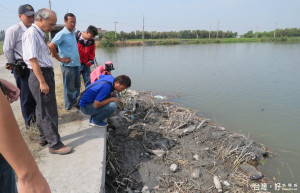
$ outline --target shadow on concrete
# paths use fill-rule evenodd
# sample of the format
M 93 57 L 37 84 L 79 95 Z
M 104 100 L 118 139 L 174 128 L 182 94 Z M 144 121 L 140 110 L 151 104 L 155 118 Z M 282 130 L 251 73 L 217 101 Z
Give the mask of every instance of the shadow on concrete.
M 106 129 L 102 128 L 94 127 L 88 127 L 87 129 L 81 130 L 77 132 L 64 136 L 60 139 L 63 141 L 67 141 L 69 140 L 73 141 L 65 145 L 75 148 L 89 141 L 96 139 L 103 138 L 103 140 L 106 136 Z M 102 130 L 101 132 L 99 131 Z M 83 123 L 85 123 L 84 121 Z M 72 139 L 74 140 L 71 140 Z
M 61 125 L 69 124 L 70 122 L 79 121 L 79 120 L 83 121 L 90 118 L 88 117 L 90 116 L 85 115 L 78 110 L 79 111 L 75 110 L 71 110 L 70 112 L 66 112 L 59 114 L 58 122 L 60 126 Z

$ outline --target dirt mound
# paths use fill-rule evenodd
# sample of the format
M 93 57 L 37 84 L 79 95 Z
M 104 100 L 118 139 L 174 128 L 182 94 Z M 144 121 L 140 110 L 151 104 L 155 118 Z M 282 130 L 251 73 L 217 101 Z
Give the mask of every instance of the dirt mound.
M 107 161 L 106 192 L 217 192 L 217 188 L 221 191 L 240 192 L 251 191 L 250 180 L 258 180 L 264 176 L 253 165 L 257 165 L 269 154 L 262 145 L 258 144 L 242 135 L 230 132 L 206 119 L 198 117 L 196 112 L 166 101 L 160 96 L 155 98 L 148 92 L 128 91 L 125 95 L 121 97 L 123 102 L 122 108 L 118 111 L 108 121 L 110 124 L 107 149 Z

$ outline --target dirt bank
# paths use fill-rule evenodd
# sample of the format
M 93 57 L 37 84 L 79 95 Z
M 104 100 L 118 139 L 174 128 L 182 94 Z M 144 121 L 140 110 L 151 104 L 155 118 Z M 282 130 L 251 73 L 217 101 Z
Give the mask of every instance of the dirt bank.
M 224 128 L 215 124 L 208 120 L 198 117 L 195 111 L 181 107 L 175 104 L 151 96 L 151 93 L 147 92 L 128 91 L 123 99 L 123 104 L 121 110 L 118 110 L 113 117 L 108 120 L 114 129 L 109 132 L 107 151 L 107 162 L 106 191 L 108 192 L 217 192 L 214 181 L 216 175 L 221 183 L 222 192 L 245 192 L 251 190 L 250 179 L 259 179 L 264 176 L 253 165 L 257 166 L 269 154 L 262 145 L 258 144 L 242 135 L 230 132 Z

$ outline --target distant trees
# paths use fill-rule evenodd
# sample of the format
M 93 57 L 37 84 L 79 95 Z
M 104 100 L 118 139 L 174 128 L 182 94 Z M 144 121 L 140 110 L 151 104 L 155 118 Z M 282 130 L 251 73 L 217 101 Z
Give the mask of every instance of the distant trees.
M 0 41 L 3 41 L 5 36 L 5 31 L 4 30 L 0 30 Z
M 144 38 L 147 39 L 205 39 L 212 38 L 210 39 L 223 38 L 236 38 L 239 34 L 236 32 L 219 30 L 219 31 L 195 30 L 182 30 L 180 31 L 172 31 L 164 32 L 150 31 L 152 32 L 146 31 L 144 33 Z M 121 41 L 133 39 L 142 39 L 142 31 L 137 30 L 137 31 L 126 32 L 122 31 L 115 35 L 114 31 L 109 31 L 105 33 L 99 33 L 99 38 L 104 40 L 103 44 L 110 45 L 114 41 L 121 40 Z M 275 37 L 300 37 L 300 28 L 288 28 L 284 29 L 276 29 Z M 254 32 L 251 30 L 246 33 L 240 36 L 246 38 L 274 38 L 274 31 L 266 32 Z
M 275 37 L 300 37 L 300 28 L 288 28 L 284 29 L 276 29 L 275 33 Z M 247 38 L 251 38 L 255 37 L 259 38 L 270 37 L 274 37 L 274 31 L 266 32 L 267 31 L 261 32 L 257 32 L 255 33 L 251 30 L 246 33 L 242 35 L 242 37 Z
M 144 32 L 144 38 L 147 39 L 194 39 L 209 38 L 209 34 L 210 34 L 210 38 L 216 38 L 217 31 L 211 31 L 211 32 L 204 30 L 181 30 L 183 31 L 175 32 L 177 31 L 161 32 L 153 31 L 149 32 L 147 31 Z M 138 30 L 134 32 L 134 31 L 127 33 L 123 31 L 122 30 L 119 34 L 120 40 L 131 39 L 142 39 L 142 31 Z M 233 38 L 237 37 L 237 32 L 233 32 L 229 31 L 224 32 L 220 30 L 218 33 L 218 38 Z

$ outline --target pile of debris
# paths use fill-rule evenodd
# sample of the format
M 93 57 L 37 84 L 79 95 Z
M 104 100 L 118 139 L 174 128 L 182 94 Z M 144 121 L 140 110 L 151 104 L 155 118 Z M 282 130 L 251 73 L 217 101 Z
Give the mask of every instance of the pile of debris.
M 230 132 L 207 119 L 198 117 L 196 112 L 190 109 L 184 108 L 176 104 L 168 102 L 164 97 L 158 96 L 153 97 L 151 92 L 139 92 L 130 90 L 121 95 L 122 104 L 118 111 L 108 121 L 110 125 L 108 134 L 106 180 L 106 192 L 142 192 L 146 193 L 157 192 L 246 192 L 252 189 L 251 184 L 251 180 L 259 180 L 264 177 L 256 168 L 260 162 L 264 160 L 268 153 L 263 145 L 258 144 L 242 135 Z

